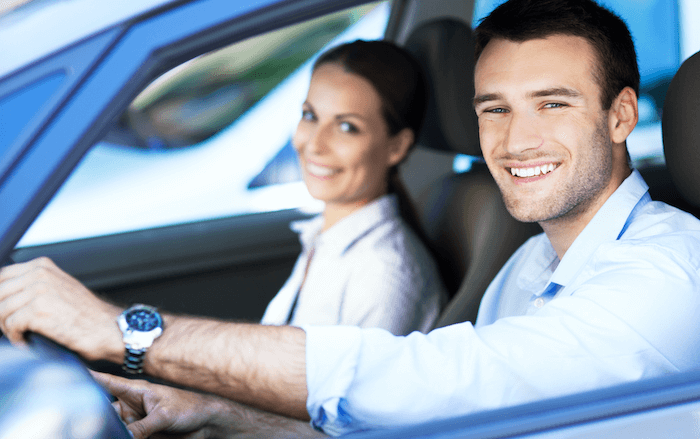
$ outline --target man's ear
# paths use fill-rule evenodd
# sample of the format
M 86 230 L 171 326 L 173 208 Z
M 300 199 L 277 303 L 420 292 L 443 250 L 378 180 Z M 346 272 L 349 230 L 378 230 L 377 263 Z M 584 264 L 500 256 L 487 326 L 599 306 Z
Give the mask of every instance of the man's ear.
M 625 87 L 616 98 L 613 102 L 609 112 L 609 125 L 611 140 L 615 143 L 623 143 L 627 138 L 638 122 L 638 103 L 636 94 L 631 87 Z
M 415 140 L 415 136 L 413 132 L 410 128 L 404 128 L 390 139 L 389 145 L 390 151 L 389 149 L 388 164 L 390 168 L 402 162 L 408 153 Z

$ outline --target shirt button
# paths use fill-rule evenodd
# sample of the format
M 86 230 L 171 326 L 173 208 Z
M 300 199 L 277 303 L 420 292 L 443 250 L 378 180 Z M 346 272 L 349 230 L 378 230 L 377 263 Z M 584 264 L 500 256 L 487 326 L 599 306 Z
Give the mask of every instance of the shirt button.
M 534 301 L 534 305 L 538 308 L 541 308 L 545 303 L 544 299 L 540 297 Z

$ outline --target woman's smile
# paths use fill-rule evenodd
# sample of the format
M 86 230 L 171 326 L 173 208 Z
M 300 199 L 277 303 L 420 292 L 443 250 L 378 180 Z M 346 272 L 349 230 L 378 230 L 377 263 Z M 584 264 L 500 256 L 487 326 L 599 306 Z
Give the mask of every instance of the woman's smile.
M 323 179 L 328 179 L 338 174 L 341 170 L 338 168 L 321 165 L 311 162 L 307 162 L 305 168 L 306 172 L 315 177 Z

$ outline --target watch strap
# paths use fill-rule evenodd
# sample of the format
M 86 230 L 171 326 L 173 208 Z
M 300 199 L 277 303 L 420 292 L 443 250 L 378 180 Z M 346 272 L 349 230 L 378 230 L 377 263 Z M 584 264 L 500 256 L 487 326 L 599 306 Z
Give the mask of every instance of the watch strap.
M 122 368 L 126 373 L 135 375 L 143 373 L 143 366 L 146 349 L 134 349 L 129 346 L 126 346 L 124 360 Z

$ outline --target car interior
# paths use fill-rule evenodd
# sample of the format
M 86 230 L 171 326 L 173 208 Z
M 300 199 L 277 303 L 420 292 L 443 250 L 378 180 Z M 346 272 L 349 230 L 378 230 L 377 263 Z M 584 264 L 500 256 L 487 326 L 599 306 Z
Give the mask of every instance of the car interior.
M 697 146 L 700 142 L 700 128 L 697 123 L 696 118 L 700 111 L 700 51 L 683 63 L 674 77 L 666 94 L 662 121 L 664 152 L 667 167 L 667 171 L 671 178 L 667 180 L 667 186 L 659 191 L 659 187 L 649 184 L 661 197 L 655 198 L 652 192 L 652 198 L 664 201 L 663 194 L 669 194 L 669 204 L 675 204 L 675 200 L 684 200 L 676 205 L 700 218 L 700 182 L 698 178 L 697 167 L 700 162 L 700 150 Z M 660 169 L 655 171 L 661 173 Z
M 401 173 L 414 200 L 421 221 L 451 297 L 436 326 L 475 319 L 480 299 L 491 279 L 520 244 L 542 230 L 535 224 L 517 223 L 505 209 L 499 191 L 480 157 L 477 126 L 470 99 L 460 98 L 472 95 L 472 64 L 473 40 L 470 26 L 475 0 L 394 0 L 384 37 L 405 46 L 424 66 L 431 94 L 427 117 L 415 151 L 403 167 Z M 147 303 L 169 312 L 257 322 L 268 303 L 289 275 L 300 249 L 297 235 L 288 228 L 290 222 L 313 214 L 297 208 L 219 218 L 16 248 L 10 257 L 15 263 L 46 255 L 101 296 L 120 304 Z M 700 52 L 685 61 L 674 76 L 665 95 L 661 120 L 665 161 L 641 161 L 637 167 L 649 185 L 652 199 L 667 202 L 700 218 L 700 183 L 698 177 L 700 130 L 696 120 L 700 110 Z M 224 29 L 158 54 L 134 82 L 134 87 L 146 88 L 148 83 L 174 66 L 233 42 Z M 455 171 L 455 154 L 470 158 L 468 170 Z M 376 437 L 412 437 L 407 431 L 376 433 Z M 118 366 L 99 364 L 95 368 L 120 374 Z M 514 414 L 501 412 L 479 419 L 492 420 Z M 434 428 L 452 429 L 455 423 L 451 420 Z M 586 399 L 574 394 L 570 401 L 573 406 Z M 518 413 L 533 420 L 525 408 Z M 578 422 L 586 422 L 588 414 L 584 413 Z
M 508 214 L 496 186 L 480 156 L 476 119 L 469 100 L 461 97 L 473 95 L 472 75 L 473 61 L 473 41 L 470 25 L 473 5 L 457 0 L 448 0 L 441 2 L 394 2 L 385 37 L 404 46 L 415 55 L 425 70 L 431 93 L 428 114 L 415 151 L 402 170 L 402 175 L 413 198 L 427 236 L 438 260 L 445 283 L 452 297 L 436 325 L 443 326 L 467 320 L 474 321 L 482 294 L 499 269 L 521 243 L 542 230 L 535 224 L 518 223 Z M 15 250 L 11 258 L 17 263 L 45 254 L 93 290 L 118 304 L 147 303 L 171 312 L 230 319 L 258 321 L 268 303 L 289 275 L 300 248 L 297 237 L 287 226 L 293 220 L 308 217 L 308 213 L 292 209 L 260 214 L 249 214 L 21 248 Z M 652 197 L 700 215 L 700 203 L 691 157 L 698 154 L 685 136 L 689 127 L 698 130 L 692 121 L 693 112 L 676 103 L 674 96 L 687 93 L 691 86 L 683 84 L 674 89 L 672 84 L 664 106 L 663 123 L 668 167 L 662 164 L 652 164 L 640 170 L 649 184 Z M 171 53 L 159 72 L 167 70 L 175 59 L 181 60 L 212 49 L 208 42 L 193 50 L 194 44 L 182 49 L 182 53 Z M 454 154 L 462 154 L 473 158 L 469 172 L 453 172 Z
M 452 296 L 436 325 L 443 326 L 468 320 L 474 322 L 481 298 L 492 279 L 510 256 L 527 238 L 541 231 L 537 225 L 518 222 L 507 211 L 495 182 L 482 161 L 476 161 L 469 172 L 445 175 L 434 182 L 416 197 L 416 201 L 424 230 L 439 261 L 445 285 Z M 453 152 L 475 157 L 480 156 L 477 120 L 469 100 L 461 97 L 474 95 L 473 80 L 474 59 L 460 55 L 474 53 L 474 44 L 470 27 L 464 23 L 450 18 L 434 20 L 421 25 L 409 37 L 404 46 L 418 59 L 426 73 L 430 97 L 426 118 L 418 142 L 425 148 Z

